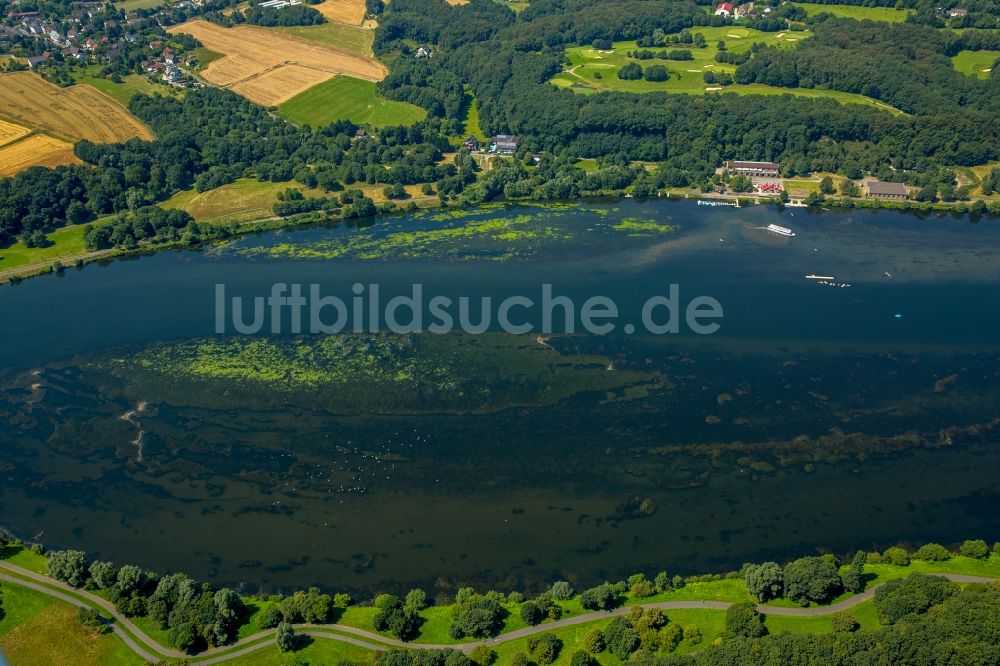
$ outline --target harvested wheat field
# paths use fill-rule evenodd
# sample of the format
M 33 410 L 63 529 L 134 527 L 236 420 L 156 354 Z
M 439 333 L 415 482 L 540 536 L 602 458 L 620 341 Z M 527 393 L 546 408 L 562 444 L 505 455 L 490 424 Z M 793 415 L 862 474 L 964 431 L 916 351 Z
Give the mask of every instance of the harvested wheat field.
M 454 6 L 469 4 L 467 3 L 471 0 L 446 0 L 447 3 Z
M 301 92 L 328 80 L 331 76 L 328 72 L 299 65 L 291 64 L 278 67 L 240 82 L 229 89 L 255 103 L 265 106 L 278 105 L 293 98 Z
M 34 166 L 52 167 L 80 162 L 74 154 L 72 145 L 64 141 L 45 135 L 34 135 L 22 140 L 0 147 L 0 177 L 7 177 Z
M 22 126 L 0 120 L 0 146 L 3 146 L 29 134 L 31 130 Z
M 0 115 L 27 126 L 48 131 L 72 141 L 87 139 L 97 143 L 111 143 L 124 141 L 136 137 L 148 140 L 153 138 L 152 132 L 123 107 L 96 89 L 85 85 L 79 85 L 61 88 L 47 82 L 36 74 L 28 72 L 0 73 Z
M 225 56 L 210 63 L 201 76 L 207 83 L 228 88 L 254 102 L 266 106 L 277 106 L 300 93 L 339 74 L 370 81 L 380 81 L 387 73 L 385 66 L 376 59 L 348 52 L 323 43 L 260 27 L 242 25 L 226 28 L 201 20 L 195 20 L 169 28 L 169 32 L 190 34 L 210 50 Z
M 327 20 L 331 22 L 354 26 L 358 26 L 362 24 L 366 15 L 365 0 L 324 0 L 326 1 L 311 7 L 322 13 Z

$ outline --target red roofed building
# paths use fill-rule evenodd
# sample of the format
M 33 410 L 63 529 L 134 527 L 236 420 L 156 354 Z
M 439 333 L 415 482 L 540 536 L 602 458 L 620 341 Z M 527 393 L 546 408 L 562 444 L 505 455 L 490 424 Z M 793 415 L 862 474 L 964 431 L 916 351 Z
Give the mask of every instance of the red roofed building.
M 715 11 L 715 15 L 727 16 L 731 16 L 733 12 L 733 4 L 726 2 L 717 4 Z

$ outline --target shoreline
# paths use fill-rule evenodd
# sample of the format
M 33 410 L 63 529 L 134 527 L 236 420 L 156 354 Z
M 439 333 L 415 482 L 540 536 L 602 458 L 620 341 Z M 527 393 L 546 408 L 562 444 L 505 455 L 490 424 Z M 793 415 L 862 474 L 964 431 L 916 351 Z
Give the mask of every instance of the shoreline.
M 824 200 L 815 206 L 805 204 L 801 197 L 782 203 L 777 197 L 756 195 L 752 193 L 721 194 L 687 189 L 661 191 L 650 197 L 635 198 L 624 190 L 563 201 L 527 199 L 493 202 L 472 205 L 452 204 L 434 204 L 418 207 L 422 210 L 476 208 L 480 206 L 499 203 L 510 206 L 561 203 L 575 204 L 589 200 L 603 200 L 620 201 L 631 199 L 640 202 L 656 199 L 665 199 L 677 201 L 714 201 L 737 202 L 739 207 L 762 205 L 783 208 L 800 208 L 813 211 L 838 210 L 887 210 L 918 215 L 924 214 L 980 215 L 990 218 L 1000 218 L 1000 212 L 970 210 L 977 203 L 988 205 L 985 200 L 954 202 L 885 201 L 880 199 L 838 197 Z M 0 285 L 15 285 L 27 279 L 53 273 L 63 273 L 69 268 L 81 269 L 91 263 L 108 261 L 120 257 L 140 256 L 166 250 L 205 248 L 235 238 L 299 227 L 311 227 L 341 223 L 345 221 L 342 217 L 324 216 L 321 220 L 314 211 L 286 217 L 269 216 L 221 227 L 210 227 L 223 231 L 218 237 L 204 240 L 194 245 L 185 244 L 179 241 L 142 245 L 134 250 L 116 247 L 57 257 L 3 270 L 0 263 Z M 372 221 L 391 216 L 405 215 L 414 211 L 397 208 L 383 211 L 363 220 Z

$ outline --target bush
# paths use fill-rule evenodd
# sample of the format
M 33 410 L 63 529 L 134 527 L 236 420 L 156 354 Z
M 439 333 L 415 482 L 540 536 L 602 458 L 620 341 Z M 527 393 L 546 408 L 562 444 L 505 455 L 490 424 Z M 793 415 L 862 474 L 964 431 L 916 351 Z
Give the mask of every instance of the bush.
M 90 608 L 78 608 L 77 616 L 79 620 L 84 627 L 99 634 L 105 634 L 110 632 L 111 630 L 107 619 L 95 610 Z
M 598 666 L 598 662 L 588 653 L 584 651 L 575 651 L 570 660 L 570 666 Z
M 832 620 L 833 628 L 835 632 L 845 632 L 849 633 L 857 631 L 860 627 L 860 625 L 856 619 L 844 612 L 838 612 L 833 615 Z
M 484 645 L 478 645 L 469 655 L 470 660 L 479 666 L 492 666 L 496 661 L 498 656 L 496 651 Z
M 619 596 L 611 584 L 605 583 L 601 585 L 584 591 L 580 596 L 580 602 L 582 607 L 589 610 L 606 610 L 617 607 L 621 602 Z
M 951 553 L 942 545 L 935 543 L 929 543 L 920 547 L 913 555 L 913 559 L 929 561 L 945 561 L 951 559 Z
M 604 628 L 604 637 L 608 651 L 623 661 L 627 659 L 640 646 L 640 639 L 637 631 L 625 618 L 616 617 Z
M 588 632 L 584 641 L 584 645 L 587 651 L 593 654 L 598 654 L 604 651 L 607 647 L 603 631 L 599 628 L 595 628 Z
M 669 78 L 669 71 L 662 65 L 650 65 L 644 69 L 644 79 L 651 82 L 658 82 L 667 81 Z
M 534 626 L 540 623 L 544 618 L 544 614 L 535 602 L 531 601 L 527 601 L 521 605 L 519 613 L 522 620 L 529 626 Z
M 552 663 L 557 659 L 562 647 L 562 641 L 552 633 L 542 633 L 528 638 L 527 645 L 530 654 L 534 657 L 538 664 L 546 665 Z
M 414 588 L 408 592 L 405 598 L 405 606 L 418 611 L 423 609 L 427 606 L 426 594 L 422 589 Z
M 659 592 L 664 592 L 668 590 L 671 585 L 670 578 L 667 572 L 663 571 L 656 575 L 654 580 L 656 587 Z
M 91 579 L 98 588 L 103 590 L 111 588 L 115 583 L 117 575 L 117 570 L 112 562 L 107 562 L 95 561 L 90 565 L 89 570 Z
M 700 643 L 702 639 L 702 635 L 698 626 L 694 624 L 689 624 L 684 627 L 683 632 L 683 639 L 693 646 Z
M 989 555 L 989 550 L 985 541 L 981 540 L 967 540 L 962 543 L 959 550 L 959 554 L 966 557 L 981 559 L 986 559 Z
M 405 606 L 401 600 L 392 595 L 380 595 L 375 601 L 376 613 L 373 618 L 373 625 L 377 631 L 386 631 L 401 640 L 407 641 L 416 636 L 420 622 L 420 618 L 416 610 L 409 606 Z
M 503 609 L 496 600 L 487 596 L 476 595 L 466 588 L 456 595 L 456 602 L 453 612 L 453 623 L 449 633 L 455 639 L 467 637 L 483 638 L 496 635 L 502 627 L 503 621 Z
M 637 80 L 643 78 L 643 69 L 638 63 L 630 62 L 620 68 L 617 73 L 617 77 L 622 80 Z
M 764 621 L 764 617 L 757 609 L 753 602 L 745 602 L 732 605 L 726 612 L 725 625 L 725 637 L 730 638 L 758 638 L 765 635 L 767 631 Z
M 649 580 L 642 580 L 632 585 L 630 589 L 630 596 L 634 598 L 643 598 L 651 596 L 656 593 L 654 586 Z
M 783 573 L 781 568 L 776 562 L 766 562 L 759 565 L 749 564 L 744 567 L 744 581 L 751 595 L 760 602 L 780 596 L 783 589 Z
M 659 634 L 660 640 L 660 644 L 663 650 L 670 652 L 674 651 L 680 643 L 683 637 L 683 631 L 680 625 L 676 623 L 668 623 Z
M 574 592 L 568 581 L 556 581 L 552 586 L 550 591 L 553 598 L 557 600 L 568 600 L 572 598 Z
M 168 641 L 175 647 L 183 652 L 190 652 L 195 645 L 196 635 L 194 626 L 188 622 L 184 622 L 172 628 L 168 634 Z
M 81 587 L 86 579 L 88 573 L 85 553 L 81 551 L 67 550 L 52 553 L 48 560 L 47 567 L 50 576 L 59 581 L 64 582 L 74 587 Z
M 258 620 L 258 626 L 263 629 L 267 629 L 277 627 L 284 619 L 280 609 L 276 606 L 273 605 L 266 608 L 261 614 Z
M 882 561 L 886 563 L 898 566 L 908 566 L 910 562 L 908 554 L 903 548 L 897 547 L 889 547 L 882 555 Z

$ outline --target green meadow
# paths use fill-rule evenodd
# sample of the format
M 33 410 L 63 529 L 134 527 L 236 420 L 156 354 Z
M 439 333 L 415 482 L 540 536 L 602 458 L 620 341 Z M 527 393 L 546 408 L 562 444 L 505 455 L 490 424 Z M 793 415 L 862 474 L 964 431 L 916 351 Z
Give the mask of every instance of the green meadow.
M 123 77 L 121 83 L 116 83 L 108 79 L 97 76 L 98 66 L 87 68 L 87 72 L 76 77 L 77 83 L 89 85 L 99 90 L 127 108 L 130 101 L 136 94 L 173 96 L 177 96 L 184 93 L 178 89 L 166 84 L 157 83 L 144 76 L 137 74 L 129 74 Z
M 684 49 L 691 51 L 693 59 L 684 61 L 658 59 L 640 60 L 629 58 L 626 54 L 639 48 L 633 41 L 615 42 L 611 51 L 602 51 L 586 46 L 566 49 L 570 63 L 562 72 L 551 79 L 551 83 L 581 93 L 616 91 L 640 93 L 661 91 L 678 93 L 701 94 L 716 92 L 775 95 L 786 94 L 814 98 L 829 98 L 845 104 L 854 103 L 877 107 L 895 113 L 900 113 L 891 106 L 861 95 L 817 88 L 783 88 L 759 84 L 722 86 L 704 83 L 704 75 L 706 71 L 734 73 L 735 65 L 716 62 L 715 57 L 719 51 L 718 42 L 723 41 L 727 51 L 744 52 L 757 43 L 778 48 L 793 48 L 813 35 L 810 31 L 768 33 L 736 26 L 694 28 L 691 33 L 704 35 L 707 46 L 699 49 L 691 45 L 672 44 L 662 48 L 667 50 Z M 622 80 L 617 77 L 618 70 L 629 61 L 637 62 L 644 68 L 654 64 L 664 65 L 670 72 L 670 79 L 661 83 L 643 80 Z M 648 48 L 656 54 L 661 47 Z
M 809 3 L 795 2 L 794 4 L 804 9 L 809 17 L 822 13 L 827 13 L 838 17 L 886 22 L 904 22 L 909 14 L 913 13 L 913 9 L 896 9 L 892 7 L 871 7 L 848 5 Z
M 310 190 L 296 182 L 288 182 L 278 183 L 266 181 L 261 182 L 251 178 L 244 178 L 211 190 L 200 192 L 194 189 L 179 192 L 161 205 L 166 209 L 181 209 L 186 211 L 198 222 L 238 222 L 273 217 L 272 207 L 277 200 L 278 193 L 287 189 L 296 189 L 309 196 L 322 196 L 322 192 Z
M 319 127 L 340 120 L 349 120 L 354 123 L 378 126 L 411 125 L 423 119 L 427 115 L 424 110 L 412 104 L 385 99 L 378 95 L 374 83 L 344 76 L 339 76 L 311 88 L 277 107 L 280 114 L 294 122 Z
M 952 57 L 952 63 L 956 70 L 964 74 L 971 76 L 975 76 L 982 79 L 986 79 L 990 77 L 994 63 L 1000 60 L 1000 51 L 992 51 L 988 50 L 978 51 L 972 51 L 964 50 Z

